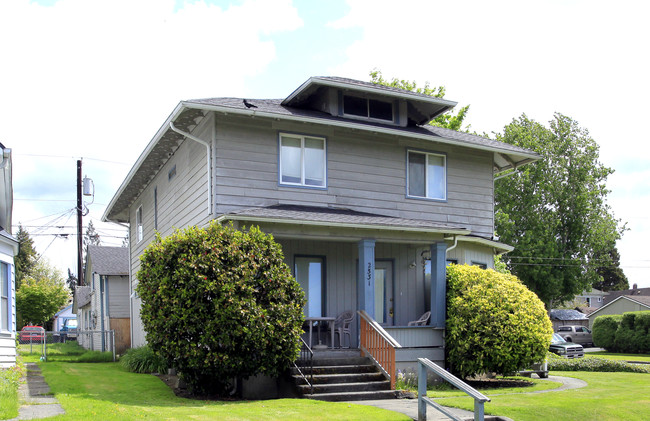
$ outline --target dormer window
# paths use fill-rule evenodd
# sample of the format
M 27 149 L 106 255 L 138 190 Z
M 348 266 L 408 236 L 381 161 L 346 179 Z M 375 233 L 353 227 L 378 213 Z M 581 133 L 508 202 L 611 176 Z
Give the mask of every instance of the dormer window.
M 393 122 L 395 117 L 393 115 L 394 111 L 392 102 L 346 95 L 343 95 L 343 114 L 347 116 L 351 116 L 379 120 Z

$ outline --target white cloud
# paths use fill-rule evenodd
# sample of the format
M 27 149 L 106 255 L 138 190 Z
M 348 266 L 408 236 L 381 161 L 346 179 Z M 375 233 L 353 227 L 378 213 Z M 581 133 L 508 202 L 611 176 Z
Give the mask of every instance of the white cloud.
M 84 160 L 84 173 L 94 179 L 103 204 L 91 206 L 91 215 L 98 219 L 130 168 L 165 118 L 180 100 L 211 96 L 246 95 L 246 79 L 262 74 L 275 57 L 275 45 L 270 35 L 298 29 L 304 23 L 289 0 L 245 0 L 227 8 L 199 1 L 187 2 L 176 9 L 176 0 L 58 0 L 51 6 L 41 6 L 29 0 L 0 1 L 0 53 L 3 63 L 0 67 L 0 141 L 14 150 L 14 181 L 16 198 L 37 199 L 48 195 L 71 200 L 67 202 L 35 202 L 16 200 L 14 207 L 14 223 L 31 220 L 40 216 L 64 211 L 75 206 L 75 159 L 82 157 L 121 162 L 129 165 L 102 164 L 92 160 Z M 74 241 L 57 240 L 47 253 L 57 252 L 51 259 L 65 271 L 70 255 L 74 255 Z M 41 253 L 49 241 L 39 241 L 37 247 Z M 32 155 L 64 156 L 69 158 L 39 158 Z
M 512 1 L 441 1 L 405 0 L 400 3 L 364 0 L 348 0 L 349 13 L 329 25 L 336 28 L 362 28 L 362 37 L 347 48 L 347 61 L 332 66 L 329 73 L 367 80 L 369 70 L 379 68 L 387 78 L 396 77 L 447 86 L 447 98 L 460 102 L 460 106 L 471 104 L 468 120 L 474 130 L 481 132 L 501 131 L 504 125 L 523 113 L 546 125 L 556 111 L 568 115 L 590 130 L 591 135 L 601 146 L 601 161 L 618 171 L 611 179 L 610 188 L 623 190 L 609 200 L 617 216 L 624 219 L 631 209 L 647 209 L 647 174 L 636 172 L 636 183 L 619 182 L 618 173 L 629 171 L 630 159 L 634 159 L 636 167 L 650 168 L 650 136 L 643 126 L 647 116 L 646 98 L 650 96 L 650 81 L 647 76 L 650 65 L 650 56 L 645 53 L 650 33 L 646 20 L 650 12 L 650 4 L 645 2 L 565 1 L 532 2 Z M 647 224 L 629 224 L 633 231 L 627 233 L 619 244 L 623 260 L 636 260 L 650 234 Z M 650 287 L 650 267 L 633 272 L 634 281 Z

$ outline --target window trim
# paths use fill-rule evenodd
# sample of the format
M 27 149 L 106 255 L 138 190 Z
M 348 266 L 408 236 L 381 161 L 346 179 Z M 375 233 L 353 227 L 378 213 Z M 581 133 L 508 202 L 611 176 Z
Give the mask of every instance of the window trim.
M 313 135 L 300 133 L 282 132 L 278 132 L 278 185 L 284 187 L 303 188 L 321 190 L 327 190 L 328 183 L 327 174 L 328 176 L 327 165 L 327 138 L 323 136 Z M 309 185 L 304 183 L 305 176 L 304 153 L 305 138 L 309 138 L 318 139 L 323 141 L 323 186 Z M 295 139 L 299 138 L 301 142 L 301 183 L 282 182 L 282 140 L 283 136 L 290 137 Z
M 144 235 L 143 234 L 143 207 L 141 204 L 136 210 L 136 244 L 143 240 Z
M 414 149 L 406 149 L 406 163 L 405 167 L 406 175 L 406 197 L 410 199 L 424 200 L 440 202 L 447 202 L 448 198 L 448 173 L 447 154 L 442 152 L 437 152 Z M 429 156 L 430 155 L 438 156 L 443 158 L 444 166 L 444 193 L 443 198 L 437 198 L 425 196 L 420 196 L 410 195 L 410 185 L 409 154 L 413 153 L 425 155 L 425 195 L 428 191 L 428 179 L 426 170 L 428 166 Z
M 385 123 L 396 124 L 396 105 L 395 101 L 386 101 L 385 99 L 375 98 L 367 96 L 354 95 L 350 95 L 342 93 L 340 101 L 340 110 L 342 116 L 346 118 L 375 122 L 380 123 Z M 370 116 L 370 106 L 369 101 L 371 100 L 378 101 L 390 104 L 392 112 L 392 117 L 390 120 L 386 119 L 382 119 Z M 345 113 L 345 96 L 353 98 L 362 99 L 366 101 L 366 108 L 367 116 L 362 116 L 351 114 Z
M 296 254 L 294 254 L 293 259 L 293 265 L 291 269 L 294 279 L 299 283 L 296 277 L 296 260 L 299 258 L 304 258 L 321 259 L 322 263 L 321 274 L 321 317 L 327 313 L 327 259 L 325 255 Z M 304 308 L 308 314 L 309 303 L 307 299 L 307 301 Z M 320 317 L 318 316 L 311 316 L 313 317 Z M 306 317 L 311 317 L 307 315 L 306 315 Z
M 472 266 L 476 266 L 480 267 L 480 268 L 485 270 L 489 268 L 489 266 L 485 263 L 478 261 L 476 261 L 472 260 L 471 263 Z
M 5 274 L 4 279 L 6 283 L 7 295 L 2 295 L 3 285 L 0 285 L 0 309 L 2 308 L 1 304 L 3 299 L 7 301 L 7 310 L 4 315 L 0 310 L 0 332 L 6 333 L 7 332 L 11 333 L 13 329 L 12 310 L 13 312 L 12 299 L 12 265 L 4 261 L 0 261 L 0 271 Z M 2 328 L 3 321 L 6 321 L 7 329 Z M 0 277 L 0 281 L 2 281 L 3 277 Z

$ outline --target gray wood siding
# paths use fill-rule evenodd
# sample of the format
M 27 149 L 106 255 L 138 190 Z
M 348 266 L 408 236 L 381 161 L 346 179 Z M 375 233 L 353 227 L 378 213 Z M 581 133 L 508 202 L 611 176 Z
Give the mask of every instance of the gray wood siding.
M 137 283 L 136 275 L 140 267 L 140 257 L 148 244 L 155 238 L 154 221 L 154 189 L 157 189 L 158 231 L 163 236 L 169 236 L 174 230 L 196 225 L 205 226 L 214 216 L 209 210 L 206 147 L 192 140 L 185 139 L 131 206 L 130 215 L 131 261 L 133 289 Z M 136 347 L 145 344 L 144 330 L 139 316 L 140 306 L 139 299 L 131 299 L 131 305 L 134 317 L 132 321 L 132 346 Z M 193 135 L 210 142 L 214 135 L 214 120 L 209 116 L 193 131 Z M 136 211 L 140 205 L 143 209 L 143 239 L 137 243 L 136 228 Z M 175 165 L 177 174 L 169 181 L 168 174 Z
M 108 301 L 109 305 L 108 310 L 108 314 L 109 318 L 129 318 L 129 292 L 128 277 L 118 276 L 108 276 Z
M 318 125 L 239 118 L 229 115 L 226 120 L 223 116 L 217 117 L 216 154 L 216 193 L 217 213 L 225 213 L 240 208 L 278 204 L 290 204 L 324 206 L 330 205 L 398 217 L 424 219 L 468 227 L 475 234 L 490 237 L 493 233 L 493 178 L 491 153 L 437 143 L 380 135 L 373 135 Z M 327 138 L 327 190 L 279 186 L 278 181 L 278 136 L 280 132 L 297 133 L 321 136 Z M 406 198 L 406 153 L 407 149 L 444 153 L 447 157 L 447 182 L 448 198 L 446 202 Z

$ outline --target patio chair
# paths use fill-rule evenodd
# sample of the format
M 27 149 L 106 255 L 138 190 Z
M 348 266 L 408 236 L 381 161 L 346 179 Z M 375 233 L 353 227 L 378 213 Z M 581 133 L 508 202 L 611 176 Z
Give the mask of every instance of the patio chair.
M 348 348 L 350 347 L 351 335 L 350 325 L 354 319 L 355 315 L 353 311 L 347 310 L 338 315 L 334 322 L 334 330 L 335 340 L 337 333 L 339 338 L 339 348 L 342 348 L 343 338 L 343 334 L 348 336 Z
M 427 324 L 430 317 L 431 313 L 430 311 L 424 313 L 420 316 L 418 320 L 416 320 L 408 322 L 408 326 L 423 326 Z

